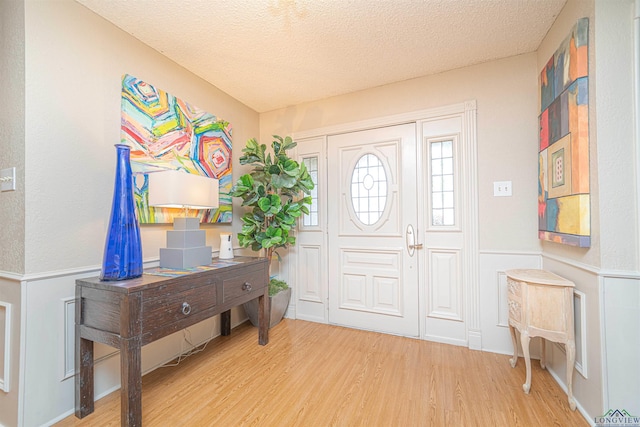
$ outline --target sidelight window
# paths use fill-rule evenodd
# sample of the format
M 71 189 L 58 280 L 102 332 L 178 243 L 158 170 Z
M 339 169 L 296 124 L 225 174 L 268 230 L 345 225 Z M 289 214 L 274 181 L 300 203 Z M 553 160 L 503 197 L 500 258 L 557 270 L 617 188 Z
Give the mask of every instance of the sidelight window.
M 318 209 L 319 209 L 318 202 L 318 159 L 317 155 L 312 157 L 303 158 L 302 160 L 305 165 L 314 184 L 314 187 L 311 191 L 312 204 L 309 208 L 309 214 L 303 214 L 303 226 L 319 226 Z
M 455 205 L 454 182 L 454 153 L 452 140 L 445 141 L 430 142 L 431 168 L 431 202 L 432 211 L 431 220 L 433 226 L 451 226 L 455 225 Z

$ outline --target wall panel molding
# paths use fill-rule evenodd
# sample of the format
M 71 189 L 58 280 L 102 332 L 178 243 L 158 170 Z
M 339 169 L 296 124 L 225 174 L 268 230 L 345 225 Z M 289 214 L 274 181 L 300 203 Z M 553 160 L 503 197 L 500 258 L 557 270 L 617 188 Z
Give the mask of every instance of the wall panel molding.
M 430 248 L 428 251 L 428 270 L 431 276 L 429 280 L 431 284 L 428 306 L 427 316 L 432 317 L 463 322 L 464 320 L 463 305 L 463 296 L 460 267 L 461 263 L 461 259 L 460 250 L 442 249 Z
M 497 277 L 496 285 L 497 289 L 498 301 L 496 317 L 498 320 L 496 326 L 507 328 L 509 327 L 508 321 L 508 317 L 507 277 L 505 271 L 497 271 L 496 279 Z
M 298 285 L 299 293 L 299 299 L 305 301 L 317 303 L 322 303 L 322 285 L 319 281 L 321 277 L 320 270 L 322 263 L 321 257 L 322 253 L 322 249 L 320 245 L 311 245 L 299 244 L 299 257 L 302 262 L 298 273 L 300 280 Z
M 0 367 L 1 367 L 2 371 L 0 371 L 0 390 L 6 393 L 10 392 L 11 351 L 12 309 L 12 304 L 4 301 L 0 301 L 0 328 L 1 334 L 0 336 L 3 340 L 3 349 Z

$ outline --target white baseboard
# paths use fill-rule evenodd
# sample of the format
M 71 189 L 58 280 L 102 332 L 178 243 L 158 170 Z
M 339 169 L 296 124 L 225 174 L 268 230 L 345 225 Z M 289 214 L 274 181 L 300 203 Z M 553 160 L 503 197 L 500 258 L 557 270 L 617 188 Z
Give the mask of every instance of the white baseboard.
M 595 426 L 595 422 L 593 418 L 591 418 L 584 408 L 576 398 L 574 393 L 574 397 L 576 404 L 576 408 L 589 424 L 591 426 Z M 547 364 L 547 370 L 562 389 L 566 395 L 567 389 L 566 385 L 560 378 L 555 371 L 553 371 Z M 566 404 L 568 405 L 568 400 L 566 400 Z

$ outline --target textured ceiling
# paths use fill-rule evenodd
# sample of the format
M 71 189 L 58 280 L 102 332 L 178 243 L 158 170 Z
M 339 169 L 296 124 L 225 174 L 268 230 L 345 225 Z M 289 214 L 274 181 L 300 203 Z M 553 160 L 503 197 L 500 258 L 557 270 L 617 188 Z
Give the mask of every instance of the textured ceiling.
M 140 40 L 255 110 L 261 112 L 387 84 L 501 58 L 535 51 L 567 0 L 117 0 L 76 0 Z

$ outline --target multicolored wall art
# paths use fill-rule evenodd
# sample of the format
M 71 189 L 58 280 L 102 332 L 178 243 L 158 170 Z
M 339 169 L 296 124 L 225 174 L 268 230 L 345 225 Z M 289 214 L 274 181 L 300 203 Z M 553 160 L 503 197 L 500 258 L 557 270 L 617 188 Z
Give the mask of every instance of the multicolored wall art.
M 541 112 L 539 119 L 539 179 L 538 202 L 539 239 L 580 247 L 590 247 L 589 131 L 588 114 L 588 18 L 582 18 L 576 24 L 569 35 L 562 43 L 540 74 L 540 90 Z
M 130 75 L 124 75 L 122 79 L 121 106 L 121 143 L 131 146 L 131 161 L 135 184 L 135 197 L 140 223 L 172 223 L 174 216 L 181 214 L 181 209 L 156 208 L 148 206 L 148 174 L 156 171 L 168 169 L 181 170 L 218 179 L 220 188 L 220 207 L 216 209 L 197 211 L 202 223 L 230 223 L 232 219 L 232 202 L 229 193 L 232 186 L 232 129 L 229 123 L 139 79 Z

